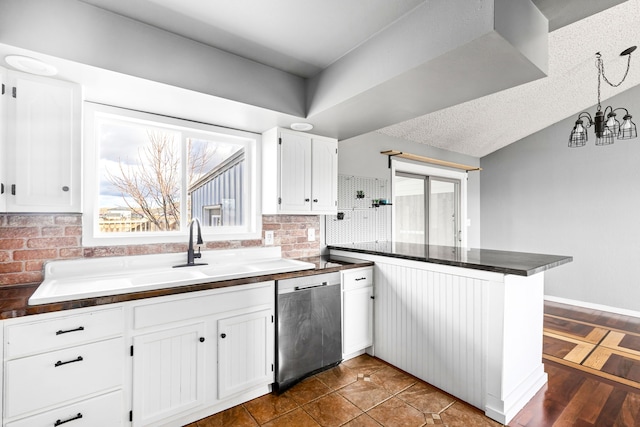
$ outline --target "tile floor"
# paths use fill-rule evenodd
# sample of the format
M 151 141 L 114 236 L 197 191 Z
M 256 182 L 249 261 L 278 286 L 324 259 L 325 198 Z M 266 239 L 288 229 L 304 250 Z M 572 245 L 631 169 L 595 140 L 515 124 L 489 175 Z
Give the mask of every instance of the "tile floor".
M 502 425 L 484 416 L 482 412 L 399 370 L 367 355 L 363 355 L 347 361 L 332 369 L 310 377 L 279 396 L 269 394 L 191 424 L 187 427 L 310 427 L 325 426 L 370 427 L 420 426 L 439 425 L 453 427 L 496 427 Z

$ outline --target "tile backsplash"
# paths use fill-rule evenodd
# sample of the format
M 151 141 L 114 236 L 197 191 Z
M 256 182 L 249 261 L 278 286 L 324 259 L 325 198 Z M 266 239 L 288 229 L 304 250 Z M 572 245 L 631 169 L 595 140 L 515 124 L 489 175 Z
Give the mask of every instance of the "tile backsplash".
M 183 243 L 82 247 L 82 216 L 78 214 L 0 214 L 0 285 L 4 285 L 41 282 L 43 278 L 43 266 L 46 261 L 64 259 L 182 252 L 187 250 L 187 242 Z M 269 230 L 274 231 L 274 245 L 281 246 L 283 258 L 296 258 L 320 255 L 320 243 L 319 238 L 312 242 L 307 242 L 307 229 L 314 228 L 316 237 L 320 235 L 320 216 L 273 215 L 263 217 L 263 239 L 204 242 L 203 250 L 229 249 L 245 247 L 256 247 L 264 245 L 264 231 Z

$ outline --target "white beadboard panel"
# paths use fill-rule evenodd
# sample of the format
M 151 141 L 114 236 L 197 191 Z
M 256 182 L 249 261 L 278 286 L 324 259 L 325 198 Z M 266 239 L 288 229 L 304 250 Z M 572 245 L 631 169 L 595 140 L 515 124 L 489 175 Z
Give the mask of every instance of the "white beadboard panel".
M 390 240 L 391 220 L 391 206 L 385 206 L 373 207 L 372 201 L 378 199 L 390 199 L 388 180 L 344 175 L 338 175 L 338 212 L 344 214 L 344 218 L 339 220 L 337 215 L 329 215 L 325 217 L 326 227 L 326 244 L 352 243 Z M 363 198 L 356 197 L 358 191 L 365 193 Z
M 374 262 L 374 289 L 375 293 L 374 322 L 374 352 L 376 356 L 416 376 L 485 411 L 486 415 L 506 425 L 548 380 L 542 362 L 543 303 L 544 273 L 526 277 L 429 263 L 339 250 L 331 250 L 331 257 L 337 259 L 355 257 Z
M 482 280 L 377 262 L 376 266 L 375 349 L 376 356 L 444 390 L 477 407 L 484 408 L 485 381 L 483 374 L 487 351 L 484 337 L 486 325 L 482 311 L 486 298 Z

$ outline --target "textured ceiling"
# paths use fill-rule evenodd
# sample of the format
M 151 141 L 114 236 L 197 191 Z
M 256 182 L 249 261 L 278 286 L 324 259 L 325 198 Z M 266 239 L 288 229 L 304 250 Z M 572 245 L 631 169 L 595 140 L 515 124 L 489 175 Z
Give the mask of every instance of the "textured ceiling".
M 595 66 L 595 52 L 601 52 L 607 76 L 613 82 L 619 81 L 626 69 L 626 59 L 619 56 L 621 51 L 632 45 L 640 45 L 640 0 L 631 0 L 549 33 L 549 72 L 548 77 L 381 129 L 379 133 L 477 157 L 481 157 L 589 108 L 597 103 L 597 70 Z M 603 83 L 602 94 L 603 101 L 640 83 L 640 61 L 637 57 L 640 51 L 636 51 L 631 62 L 631 69 L 625 82 L 618 88 L 612 88 Z M 567 140 L 571 130 L 567 128 Z M 635 112 L 637 118 L 640 112 Z

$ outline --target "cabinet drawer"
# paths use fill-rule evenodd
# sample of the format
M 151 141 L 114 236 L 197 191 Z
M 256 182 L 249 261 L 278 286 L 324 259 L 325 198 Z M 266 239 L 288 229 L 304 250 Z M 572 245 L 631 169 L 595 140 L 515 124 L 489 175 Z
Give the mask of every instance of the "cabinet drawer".
M 5 363 L 5 417 L 9 418 L 63 403 L 67 401 L 121 386 L 123 381 L 125 352 L 124 341 L 122 337 L 9 361 Z
M 169 297 L 160 299 L 134 307 L 133 312 L 134 328 L 138 329 L 183 321 L 225 312 L 260 306 L 274 306 L 274 281 L 269 281 L 245 286 L 244 285 L 199 293 L 197 297 Z
M 5 358 L 9 359 L 27 355 L 40 353 L 51 350 L 73 346 L 117 335 L 122 335 L 124 331 L 124 319 L 122 307 L 113 309 L 99 310 L 73 315 L 45 319 L 27 323 L 14 324 L 6 327 L 5 332 Z
M 5 427 L 50 427 L 57 424 L 72 427 L 113 427 L 122 426 L 124 417 L 123 410 L 123 399 L 121 390 L 79 402 L 75 404 L 54 409 L 41 414 L 19 420 L 5 424 Z
M 361 288 L 363 287 L 372 286 L 373 282 L 373 268 L 358 268 L 360 269 L 346 270 L 342 272 L 343 288 L 344 291 Z

